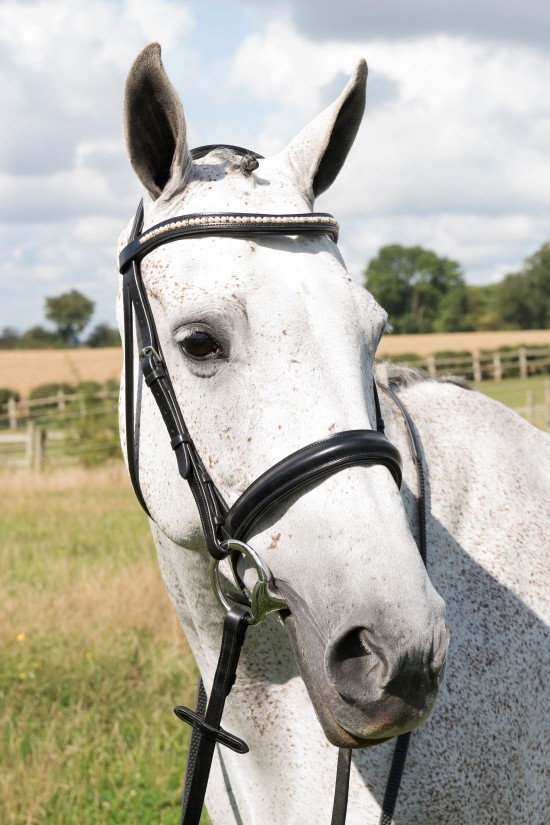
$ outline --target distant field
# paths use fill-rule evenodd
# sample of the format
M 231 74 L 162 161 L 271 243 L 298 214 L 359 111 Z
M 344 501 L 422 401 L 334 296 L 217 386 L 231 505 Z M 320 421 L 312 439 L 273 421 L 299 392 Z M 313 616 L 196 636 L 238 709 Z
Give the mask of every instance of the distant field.
M 193 662 L 162 584 L 148 527 L 121 464 L 104 471 L 67 470 L 60 474 L 0 474 L 0 636 L 3 654 L 0 666 L 0 822 L 4 825 L 174 825 L 178 820 L 187 728 L 172 714 L 173 705 L 193 703 L 195 675 Z
M 79 348 L 77 349 L 25 350 L 0 351 L 0 387 L 6 387 L 17 391 L 24 397 L 28 396 L 30 390 L 39 385 L 54 382 L 61 382 L 72 384 L 92 380 L 103 383 L 110 379 L 119 380 L 122 366 L 122 348 Z
M 122 362 L 122 350 L 118 348 L 107 348 L 95 349 L 83 348 L 64 350 L 26 350 L 0 351 L 0 387 L 8 387 L 18 391 L 24 397 L 37 385 L 52 382 L 63 382 L 75 384 L 85 380 L 95 380 L 102 383 L 109 379 L 119 379 Z M 533 346 L 550 345 L 550 330 L 518 331 L 416 335 L 383 335 L 377 355 L 390 357 L 398 355 L 415 354 L 424 357 L 437 352 L 493 349 L 503 346 Z
M 384 335 L 380 342 L 377 355 L 390 357 L 394 355 L 415 354 L 422 356 L 426 356 L 440 352 L 453 352 L 497 349 L 501 347 L 539 346 L 550 345 L 550 329 L 544 330 L 473 332 L 461 333 L 441 333 L 418 335 Z

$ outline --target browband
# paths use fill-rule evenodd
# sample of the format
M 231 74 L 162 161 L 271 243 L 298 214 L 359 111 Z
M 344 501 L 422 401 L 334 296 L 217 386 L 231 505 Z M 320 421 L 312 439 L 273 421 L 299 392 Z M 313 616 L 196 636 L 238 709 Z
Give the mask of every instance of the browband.
M 273 234 L 296 235 L 311 233 L 328 235 L 335 244 L 338 239 L 339 224 L 329 213 L 286 214 L 227 213 L 195 213 L 168 219 L 151 227 L 130 241 L 119 255 L 119 270 L 123 273 L 131 261 L 139 261 L 152 250 L 165 243 L 185 238 L 209 235 L 238 237 L 253 234 Z

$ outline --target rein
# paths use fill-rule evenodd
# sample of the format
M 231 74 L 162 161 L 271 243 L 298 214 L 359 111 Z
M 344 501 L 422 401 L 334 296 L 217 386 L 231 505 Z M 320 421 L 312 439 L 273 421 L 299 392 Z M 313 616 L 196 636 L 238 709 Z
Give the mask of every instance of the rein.
M 209 475 L 188 430 L 162 352 L 152 310 L 141 278 L 140 261 L 152 250 L 165 243 L 192 237 L 213 236 L 245 237 L 270 234 L 326 234 L 336 243 L 339 225 L 330 214 L 274 215 L 244 213 L 194 214 L 171 218 L 142 232 L 144 214 L 142 201 L 136 213 L 129 242 L 120 254 L 119 265 L 123 278 L 126 449 L 129 474 L 138 502 L 151 519 L 139 482 L 138 445 L 134 412 L 134 316 L 139 350 L 140 373 L 153 395 L 169 435 L 180 476 L 188 482 L 197 507 L 208 552 L 211 556 L 210 578 L 215 596 L 225 613 L 221 650 L 209 702 L 200 679 L 195 711 L 182 707 L 174 708 L 177 716 L 192 727 L 180 825 L 198 825 L 216 743 L 240 753 L 248 752 L 247 743 L 220 727 L 225 701 L 235 680 L 240 652 L 248 626 L 259 623 L 270 613 L 289 609 L 274 587 L 270 570 L 246 540 L 253 527 L 264 514 L 302 488 L 352 466 L 382 465 L 388 469 L 399 489 L 403 477 L 400 451 L 385 438 L 376 382 L 372 381 L 377 430 L 354 430 L 337 433 L 292 453 L 254 480 L 230 508 Z M 410 447 L 417 469 L 419 484 L 419 549 L 425 562 L 425 513 L 421 448 L 414 426 L 400 399 L 387 387 L 379 387 L 395 401 L 405 419 Z M 410 733 L 398 737 L 382 808 L 381 825 L 391 824 Z M 345 824 L 352 750 L 339 749 L 332 825 Z M 240 556 L 247 557 L 259 577 L 252 589 L 247 589 L 236 568 Z M 226 558 L 229 562 L 238 592 L 223 592 L 218 565 Z M 201 157 L 214 147 L 202 147 L 192 152 L 192 158 Z M 236 147 L 229 147 L 242 154 L 255 154 Z

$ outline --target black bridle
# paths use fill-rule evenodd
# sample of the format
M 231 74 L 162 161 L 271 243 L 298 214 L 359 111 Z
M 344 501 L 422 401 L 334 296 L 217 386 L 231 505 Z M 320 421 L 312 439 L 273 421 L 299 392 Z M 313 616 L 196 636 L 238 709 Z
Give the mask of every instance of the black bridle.
M 217 742 L 243 754 L 248 751 L 246 743 L 221 728 L 220 723 L 225 701 L 235 678 L 240 649 L 248 626 L 261 621 L 270 612 L 286 609 L 286 605 L 274 589 L 270 572 L 256 552 L 245 543 L 253 527 L 263 515 L 298 490 L 351 466 L 385 465 L 399 488 L 402 480 L 401 453 L 386 439 L 376 385 L 373 380 L 373 392 L 376 415 L 376 430 L 355 430 L 338 433 L 296 451 L 266 471 L 245 490 L 230 508 L 207 471 L 188 430 L 164 359 L 151 308 L 141 276 L 140 262 L 151 251 L 161 245 L 181 239 L 208 236 L 247 237 L 254 235 L 273 235 L 325 234 L 337 242 L 339 225 L 331 215 L 324 213 L 272 215 L 229 212 L 185 215 L 168 219 L 142 232 L 144 211 L 140 202 L 134 221 L 129 242 L 120 254 L 119 263 L 123 279 L 126 450 L 129 474 L 137 498 L 146 513 L 151 517 L 139 483 L 138 444 L 135 436 L 134 397 L 134 315 L 136 321 L 140 368 L 145 383 L 150 389 L 166 426 L 175 455 L 180 476 L 188 482 L 199 513 L 207 549 L 211 557 L 211 579 L 216 597 L 226 611 L 221 651 L 208 708 L 202 681 L 199 687 L 197 709 L 175 708 L 176 715 L 193 727 L 180 825 L 198 825 L 215 746 Z M 332 825 L 345 822 L 351 751 L 340 750 Z M 258 581 L 250 593 L 235 568 L 241 554 L 247 556 L 258 573 Z M 239 593 L 225 593 L 220 585 L 218 563 L 227 557 L 230 561 Z M 202 157 L 215 146 L 193 150 L 192 158 Z M 225 147 L 244 155 L 260 156 L 238 147 Z

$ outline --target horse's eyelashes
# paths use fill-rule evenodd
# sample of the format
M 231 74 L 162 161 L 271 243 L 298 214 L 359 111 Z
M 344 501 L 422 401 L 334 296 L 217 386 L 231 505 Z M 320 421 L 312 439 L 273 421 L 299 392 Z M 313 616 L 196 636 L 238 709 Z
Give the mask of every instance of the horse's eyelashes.
M 202 330 L 194 330 L 181 342 L 181 346 L 186 354 L 193 358 L 202 360 L 222 355 L 222 347 L 210 334 Z

